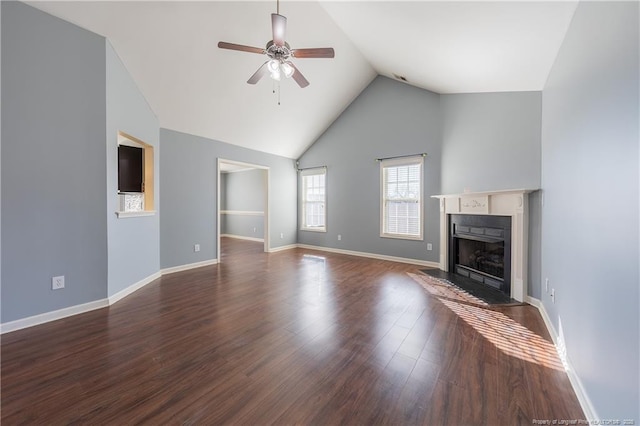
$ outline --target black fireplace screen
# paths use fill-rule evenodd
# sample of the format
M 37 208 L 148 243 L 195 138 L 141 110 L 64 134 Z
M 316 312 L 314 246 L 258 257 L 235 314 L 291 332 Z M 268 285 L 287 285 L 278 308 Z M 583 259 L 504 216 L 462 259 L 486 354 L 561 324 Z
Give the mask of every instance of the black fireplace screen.
M 459 239 L 456 263 L 490 275 L 497 278 L 504 279 L 504 241 L 496 242 L 493 243 L 466 239 Z
M 449 271 L 468 278 L 485 285 L 497 289 L 510 296 L 511 278 L 511 216 L 451 214 L 449 218 Z

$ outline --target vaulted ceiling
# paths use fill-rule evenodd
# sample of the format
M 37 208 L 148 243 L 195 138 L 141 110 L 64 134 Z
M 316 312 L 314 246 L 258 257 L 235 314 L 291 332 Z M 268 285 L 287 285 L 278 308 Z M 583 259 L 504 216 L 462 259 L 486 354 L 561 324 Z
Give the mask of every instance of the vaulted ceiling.
M 288 18 L 286 39 L 292 48 L 334 47 L 335 59 L 294 59 L 295 63 L 311 84 L 302 90 L 291 80 L 283 80 L 278 87 L 266 76 L 255 86 L 245 82 L 266 59 L 262 55 L 218 49 L 218 40 L 263 48 L 271 38 L 270 14 L 275 12 L 276 1 L 245 2 L 95 1 L 58 2 L 27 2 L 33 6 L 108 38 L 164 127 L 291 158 L 298 158 L 377 75 L 405 77 L 409 84 L 439 93 L 461 93 L 542 90 L 576 7 L 577 1 L 526 2 L 392 1 L 282 1 L 279 12 Z

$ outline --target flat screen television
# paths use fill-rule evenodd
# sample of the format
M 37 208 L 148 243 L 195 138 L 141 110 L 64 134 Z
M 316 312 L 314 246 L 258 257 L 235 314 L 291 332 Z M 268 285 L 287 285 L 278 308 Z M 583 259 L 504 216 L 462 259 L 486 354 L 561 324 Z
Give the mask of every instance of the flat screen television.
M 118 145 L 118 190 L 120 193 L 129 192 L 143 192 L 143 148 L 135 147 L 124 145 Z

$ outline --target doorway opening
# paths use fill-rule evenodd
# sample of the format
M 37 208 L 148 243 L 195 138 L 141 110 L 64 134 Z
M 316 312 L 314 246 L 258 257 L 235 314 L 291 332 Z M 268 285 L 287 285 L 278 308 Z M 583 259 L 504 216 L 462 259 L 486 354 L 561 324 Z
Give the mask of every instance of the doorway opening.
M 225 246 L 221 241 L 242 241 L 256 243 L 262 243 L 262 252 L 269 252 L 269 167 L 219 158 L 217 170 L 217 252 L 218 262 L 222 262 L 225 252 Z

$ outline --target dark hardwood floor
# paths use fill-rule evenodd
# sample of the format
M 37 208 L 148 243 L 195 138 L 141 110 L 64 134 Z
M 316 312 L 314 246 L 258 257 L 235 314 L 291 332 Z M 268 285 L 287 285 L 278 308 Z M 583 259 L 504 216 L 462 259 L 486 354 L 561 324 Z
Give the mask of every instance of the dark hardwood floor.
M 286 424 L 501 425 L 532 424 L 534 419 L 580 419 L 584 416 L 537 310 L 530 306 L 489 308 L 476 306 L 445 292 L 427 291 L 421 284 L 417 266 L 297 249 L 270 254 L 262 253 L 262 244 L 224 238 L 222 264 L 164 276 L 110 307 L 1 336 L 1 413 L 3 425 L 26 424 Z

